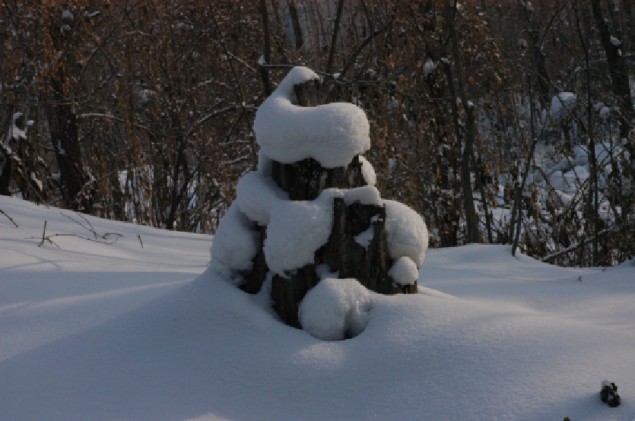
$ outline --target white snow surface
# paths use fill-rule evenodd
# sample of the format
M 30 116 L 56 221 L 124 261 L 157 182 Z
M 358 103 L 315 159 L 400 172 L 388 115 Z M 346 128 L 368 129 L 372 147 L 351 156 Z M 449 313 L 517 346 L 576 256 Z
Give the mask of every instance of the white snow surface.
M 396 260 L 403 256 L 409 257 L 417 266 L 421 266 L 425 258 L 425 254 L 428 247 L 429 239 L 428 231 L 422 217 L 412 209 L 405 205 L 399 202 L 390 200 L 384 200 L 386 211 L 386 230 L 389 253 L 392 259 Z
M 76 217 L 72 212 L 37 206 L 14 198 L 0 197 L 0 208 L 17 221 L 18 229 L 0 213 L 0 418 L 8 420 L 257 420 L 416 420 L 540 420 L 569 418 L 573 420 L 631 420 L 635 418 L 635 267 L 632 261 L 615 268 L 558 268 L 521 255 L 512 258 L 508 247 L 478 245 L 430 250 L 419 279 L 420 294 L 386 296 L 370 293 L 371 305 L 365 330 L 351 340 L 324 343 L 304 331 L 283 326 L 260 297 L 251 297 L 207 270 L 209 236 L 164 231 L 87 217 L 98 233 L 115 232 L 124 235 L 112 246 L 69 236 L 51 238 L 59 247 L 39 243 L 45 219 L 48 233 L 87 235 L 87 231 L 61 214 Z M 611 409 L 600 401 L 600 383 L 609 378 L 618 385 L 623 404 Z
M 364 153 L 370 148 L 369 123 L 363 110 L 354 104 L 346 103 L 332 103 L 311 107 L 302 107 L 294 105 L 295 97 L 293 85 L 320 78 L 316 73 L 305 67 L 298 66 L 293 68 L 280 84 L 274 93 L 267 98 L 257 111 L 254 126 L 257 141 L 263 154 L 269 158 L 287 164 L 310 158 L 317 160 L 325 168 L 341 167 L 349 164 L 355 155 Z
M 356 336 L 362 332 L 366 326 L 371 308 L 371 296 L 368 290 L 355 279 L 345 278 L 346 279 L 324 278 L 314 288 L 310 290 L 301 302 L 298 313 L 302 328 L 318 339 L 332 341 Z
M 404 285 L 413 285 L 417 280 L 419 276 L 419 270 L 416 264 L 408 256 L 403 256 L 397 260 L 389 270 L 388 274 L 397 284 Z

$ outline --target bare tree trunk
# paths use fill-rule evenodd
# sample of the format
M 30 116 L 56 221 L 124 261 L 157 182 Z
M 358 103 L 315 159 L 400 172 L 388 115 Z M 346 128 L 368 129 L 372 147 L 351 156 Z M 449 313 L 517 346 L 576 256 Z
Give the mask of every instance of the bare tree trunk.
M 333 31 L 327 64 L 326 69 L 326 73 L 330 74 L 332 72 L 337 40 L 338 35 L 340 27 L 340 23 L 344 4 L 344 0 L 339 0 L 338 3 L 336 15 L 334 23 Z
M 589 181 L 589 188 L 587 204 L 587 223 L 590 229 L 586 230 L 592 233 L 592 257 L 590 265 L 594 265 L 598 259 L 599 249 L 599 220 L 598 211 L 599 207 L 598 188 L 598 174 L 595 149 L 594 127 L 593 114 L 593 105 L 591 93 L 592 80 L 591 69 L 590 42 L 583 34 L 577 9 L 576 11 L 576 27 L 580 43 L 584 52 L 587 98 L 586 109 L 587 119 L 586 123 L 587 129 L 589 170 L 590 174 Z M 587 13 L 587 10 L 583 10 L 582 13 Z
M 621 41 L 617 38 L 613 37 L 603 14 L 600 0 L 592 0 L 591 3 L 593 13 L 599 33 L 601 43 L 606 55 L 609 72 L 611 77 L 612 89 L 620 103 L 620 137 L 628 139 L 628 135 L 630 131 L 631 122 L 634 112 L 630 92 L 627 63 L 621 53 Z M 633 145 L 630 145 L 630 151 L 633 155 Z
M 294 0 L 288 0 L 289 13 L 291 18 L 292 25 L 294 37 L 294 46 L 295 50 L 298 50 L 304 45 L 302 32 L 298 14 L 296 5 Z
M 533 90 L 531 80 L 531 76 L 528 76 L 528 83 L 530 106 L 530 122 L 531 144 L 530 150 L 528 154 L 523 174 L 520 183 L 516 182 L 514 190 L 515 190 L 514 201 L 511 220 L 512 220 L 511 230 L 512 246 L 512 256 L 514 256 L 519 243 L 522 223 L 522 199 L 525 186 L 530 170 L 537 141 L 537 137 L 534 124 L 535 112 L 533 98 Z
M 63 84 L 60 79 L 51 79 L 53 89 L 52 102 L 47 108 L 47 114 L 52 144 L 55 152 L 59 168 L 59 184 L 61 193 L 66 206 L 72 209 L 86 212 L 90 212 L 92 208 L 90 191 L 87 186 L 88 178 L 84 170 L 79 141 L 78 120 L 68 99 L 63 96 Z
M 259 0 L 259 9 L 261 17 L 263 34 L 263 54 L 262 59 L 259 63 L 259 71 L 264 88 L 265 94 L 268 97 L 273 91 L 272 86 L 268 71 L 264 64 L 269 64 L 271 59 L 271 52 L 270 29 L 266 0 Z
M 542 38 L 539 33 L 538 25 L 535 21 L 533 15 L 533 9 L 529 8 L 523 4 L 518 5 L 523 9 L 522 14 L 526 20 L 528 39 L 528 46 L 529 54 L 535 67 L 536 78 L 538 83 L 538 90 L 540 95 L 540 99 L 543 104 L 549 104 L 550 101 L 551 83 L 546 67 L 545 60 L 545 55 L 542 46 Z
M 467 98 L 464 82 L 464 74 L 459 49 L 454 19 L 455 5 L 450 4 L 450 0 L 446 0 L 446 10 L 447 22 L 449 34 L 455 66 L 458 89 L 458 95 L 466 114 L 466 124 L 464 137 L 465 141 L 462 154 L 461 163 L 461 181 L 463 193 L 463 201 L 467 231 L 467 243 L 481 242 L 478 217 L 475 209 L 471 177 L 470 165 L 473 153 L 473 147 L 476 136 L 475 114 L 474 105 Z M 461 138 L 459 121 L 455 98 L 457 98 L 454 87 L 451 70 L 448 63 L 446 69 L 452 97 L 452 107 L 454 116 L 455 128 L 457 138 Z
M 621 41 L 612 36 L 607 22 L 603 14 L 600 0 L 592 0 L 591 5 L 594 18 L 599 32 L 600 40 L 606 55 L 608 68 L 611 78 L 611 84 L 614 95 L 618 98 L 620 109 L 619 123 L 620 127 L 620 138 L 625 140 L 629 158 L 625 158 L 623 175 L 632 185 L 635 181 L 635 135 L 631 132 L 632 124 L 635 113 L 630 93 L 628 69 L 626 61 L 622 54 L 621 47 Z M 628 215 L 635 211 L 635 198 L 632 192 L 627 192 L 623 197 L 622 209 L 624 214 L 616 219 L 623 230 L 628 230 Z

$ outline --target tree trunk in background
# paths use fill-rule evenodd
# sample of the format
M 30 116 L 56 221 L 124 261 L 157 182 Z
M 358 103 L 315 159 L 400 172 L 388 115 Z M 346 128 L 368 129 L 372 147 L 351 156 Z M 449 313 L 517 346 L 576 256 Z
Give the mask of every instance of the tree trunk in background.
M 446 0 L 447 23 L 456 72 L 451 71 L 450 65 L 446 63 L 446 71 L 452 95 L 452 107 L 455 125 L 455 132 L 458 138 L 464 137 L 464 143 L 461 161 L 461 180 L 466 226 L 466 242 L 471 243 L 477 243 L 482 241 L 479 230 L 479 222 L 474 203 L 471 175 L 471 164 L 473 152 L 473 147 L 476 137 L 475 109 L 473 104 L 468 101 L 464 81 L 464 75 L 462 62 L 460 54 L 454 21 L 455 6 Z M 465 133 L 461 137 L 458 112 L 454 98 L 460 99 L 465 112 Z M 458 84 L 458 95 L 456 95 L 453 80 L 453 73 L 455 73 Z
M 89 186 L 87 186 L 88 178 L 84 170 L 79 142 L 78 121 L 70 103 L 63 95 L 63 83 L 58 79 L 51 79 L 53 92 L 51 104 L 47 108 L 47 115 L 49 124 L 51 140 L 57 160 L 59 169 L 59 187 L 66 207 L 79 211 L 91 213 L 91 197 Z
M 550 103 L 551 97 L 551 82 L 546 68 L 545 59 L 545 55 L 542 46 L 542 40 L 539 31 L 538 25 L 533 17 L 533 9 L 529 8 L 523 4 L 518 4 L 522 10 L 522 14 L 526 22 L 528 38 L 528 51 L 534 66 L 540 99 L 544 107 Z
M 303 45 L 303 36 L 296 5 L 294 0 L 289 0 L 288 6 L 291 19 L 294 39 L 294 44 L 295 50 L 299 50 Z
M 620 137 L 627 139 L 631 126 L 631 121 L 634 115 L 633 104 L 631 99 L 627 64 L 621 52 L 621 40 L 612 36 L 607 22 L 604 17 L 601 6 L 600 0 L 592 0 L 591 4 L 593 13 L 599 33 L 601 43 L 606 54 L 607 62 L 612 84 L 612 89 L 619 101 L 621 114 L 620 117 Z M 631 155 L 634 152 L 631 145 Z
M 611 78 L 611 86 L 614 94 L 619 102 L 620 108 L 619 124 L 620 128 L 620 138 L 626 140 L 626 148 L 629 154 L 623 165 L 623 177 L 629 181 L 632 186 L 635 181 L 635 135 L 631 133 L 632 123 L 635 113 L 630 93 L 629 78 L 627 63 L 621 51 L 621 40 L 612 36 L 608 23 L 605 19 L 603 14 L 600 0 L 592 0 L 591 4 L 593 14 L 599 33 L 600 40 L 606 55 L 608 68 Z M 624 193 L 622 206 L 623 214 L 618 223 L 623 229 L 628 229 L 628 215 L 635 211 L 635 200 L 632 187 L 630 191 Z

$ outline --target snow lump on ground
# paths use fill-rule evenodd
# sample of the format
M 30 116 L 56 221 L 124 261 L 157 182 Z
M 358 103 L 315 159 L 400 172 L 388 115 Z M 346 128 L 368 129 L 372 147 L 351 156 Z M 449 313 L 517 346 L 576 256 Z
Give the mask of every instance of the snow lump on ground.
M 302 327 L 314 337 L 323 340 L 339 340 L 349 337 L 357 336 L 366 326 L 371 305 L 371 297 L 369 291 L 355 279 L 343 279 L 325 278 L 307 293 L 302 302 L 299 309 L 299 317 Z

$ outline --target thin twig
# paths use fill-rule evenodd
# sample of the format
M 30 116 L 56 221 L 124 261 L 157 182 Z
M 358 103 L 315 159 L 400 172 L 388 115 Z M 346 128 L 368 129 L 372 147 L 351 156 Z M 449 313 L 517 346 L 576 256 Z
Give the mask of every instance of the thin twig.
M 0 210 L 0 214 L 2 214 L 7 218 L 8 218 L 11 223 L 17 228 L 18 228 L 18 225 L 13 218 L 6 213 L 6 212 L 1 209 Z

